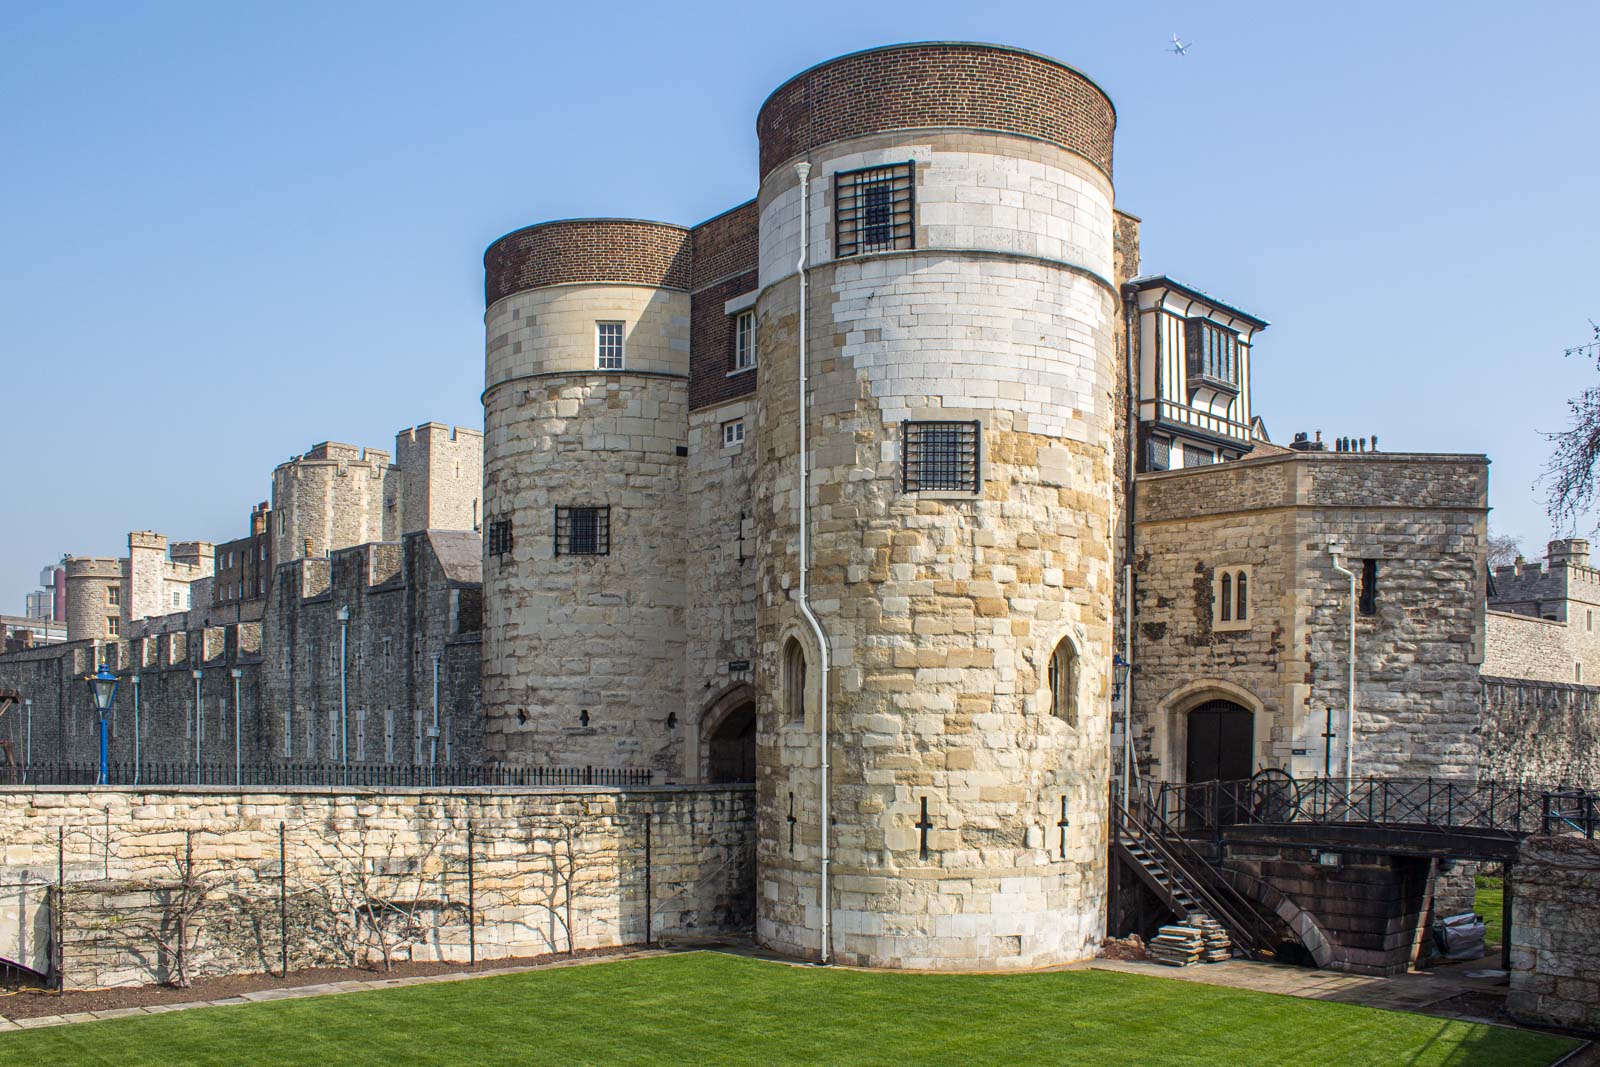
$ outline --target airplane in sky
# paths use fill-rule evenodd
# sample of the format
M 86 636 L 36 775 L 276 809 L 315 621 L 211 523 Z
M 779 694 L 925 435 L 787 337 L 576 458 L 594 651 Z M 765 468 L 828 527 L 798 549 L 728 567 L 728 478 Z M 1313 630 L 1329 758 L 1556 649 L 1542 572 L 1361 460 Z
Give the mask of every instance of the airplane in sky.
M 1175 55 L 1186 56 L 1189 48 L 1193 47 L 1193 42 L 1183 43 L 1177 34 L 1174 34 L 1172 38 L 1172 46 L 1167 50 Z

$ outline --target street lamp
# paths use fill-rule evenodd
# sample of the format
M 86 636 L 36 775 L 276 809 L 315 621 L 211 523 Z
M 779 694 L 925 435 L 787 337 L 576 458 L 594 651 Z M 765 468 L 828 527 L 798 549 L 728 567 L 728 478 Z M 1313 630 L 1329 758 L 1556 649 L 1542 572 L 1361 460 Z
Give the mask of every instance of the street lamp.
M 105 663 L 101 663 L 95 674 L 86 677 L 95 706 L 99 714 L 99 770 L 96 785 L 108 785 L 109 725 L 107 714 L 112 706 L 119 680 Z
M 192 674 L 195 684 L 195 745 L 196 767 L 196 784 L 203 784 L 202 746 L 203 736 L 203 697 L 202 688 L 203 670 L 197 668 L 192 670 Z
M 136 673 L 129 677 L 133 687 L 133 739 L 134 765 L 133 784 L 137 786 L 140 782 L 140 690 L 141 676 Z
M 235 715 L 235 729 L 236 787 L 242 784 L 242 749 L 240 737 L 241 722 L 240 703 L 240 685 L 243 674 L 242 669 L 234 668 L 230 672 L 233 683 L 233 691 Z
M 24 782 L 31 781 L 31 755 L 32 721 L 33 702 L 31 698 L 24 700 L 24 704 L 26 723 L 26 733 L 24 762 L 25 766 L 24 773 Z

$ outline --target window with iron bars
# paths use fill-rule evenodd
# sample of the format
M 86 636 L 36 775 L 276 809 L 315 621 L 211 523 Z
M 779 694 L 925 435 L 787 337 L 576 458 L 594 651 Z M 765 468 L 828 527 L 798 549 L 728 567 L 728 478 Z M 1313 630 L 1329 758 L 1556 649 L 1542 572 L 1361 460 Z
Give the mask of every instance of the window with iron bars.
M 489 554 L 497 556 L 509 554 L 512 550 L 513 544 L 513 528 L 511 519 L 491 521 L 489 525 L 488 548 Z
M 907 421 L 903 423 L 903 486 L 905 492 L 939 491 L 977 493 L 981 485 L 979 452 L 981 428 L 978 421 Z
M 836 256 L 843 257 L 866 253 L 914 248 L 914 163 L 906 162 L 837 173 L 834 185 Z
M 555 551 L 556 556 L 573 555 L 608 555 L 610 544 L 609 507 L 586 506 L 582 507 L 560 507 L 556 508 Z

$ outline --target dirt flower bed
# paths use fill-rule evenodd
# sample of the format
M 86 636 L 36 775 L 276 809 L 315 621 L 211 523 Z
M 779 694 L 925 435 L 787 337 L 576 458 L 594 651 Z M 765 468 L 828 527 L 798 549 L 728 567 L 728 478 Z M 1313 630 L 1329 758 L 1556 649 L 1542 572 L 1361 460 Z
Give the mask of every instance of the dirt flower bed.
M 634 951 L 650 946 L 634 945 L 481 961 L 475 966 L 442 962 L 395 962 L 387 971 L 380 966 L 311 969 L 295 971 L 285 977 L 268 974 L 241 975 L 197 980 L 186 989 L 163 985 L 132 986 L 103 989 L 68 989 L 63 993 L 33 989 L 7 990 L 0 994 L 0 1017 L 18 1019 L 115 1009 L 220 1000 L 256 992 L 287 989 L 349 981 L 370 981 L 442 974 L 467 974 L 511 967 L 547 964 L 569 959 L 598 957 Z

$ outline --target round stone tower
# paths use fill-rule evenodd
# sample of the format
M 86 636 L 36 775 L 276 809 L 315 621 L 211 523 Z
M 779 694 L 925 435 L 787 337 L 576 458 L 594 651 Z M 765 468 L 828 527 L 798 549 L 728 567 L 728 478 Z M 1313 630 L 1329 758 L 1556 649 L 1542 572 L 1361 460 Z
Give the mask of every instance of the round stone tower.
M 487 364 L 483 466 L 485 535 L 483 701 L 489 758 L 543 764 L 657 769 L 670 775 L 681 763 L 676 716 L 683 714 L 684 605 L 683 478 L 689 361 L 689 232 L 680 226 L 631 220 L 589 219 L 552 222 L 513 232 L 493 243 L 485 253 Z
M 823 634 L 829 666 L 826 682 L 831 954 L 842 963 L 913 968 L 1029 968 L 1089 957 L 1104 930 L 1113 586 L 1113 435 L 1120 300 L 1113 280 L 1112 103 L 1092 81 L 1058 61 L 1010 48 L 938 42 L 882 48 L 834 59 L 800 74 L 775 91 L 759 111 L 760 169 L 758 596 L 759 940 L 784 953 L 815 957 L 821 946 Z M 801 500 L 801 347 L 807 372 L 809 486 Z M 807 508 L 809 575 L 801 573 L 799 507 Z M 807 620 L 798 594 L 805 577 L 817 626 Z M 801 222 L 808 222 L 803 324 Z
M 66 618 L 69 641 L 116 638 L 128 618 L 126 603 L 128 595 L 125 568 L 122 560 L 104 557 L 69 557 L 64 560 L 66 591 Z

